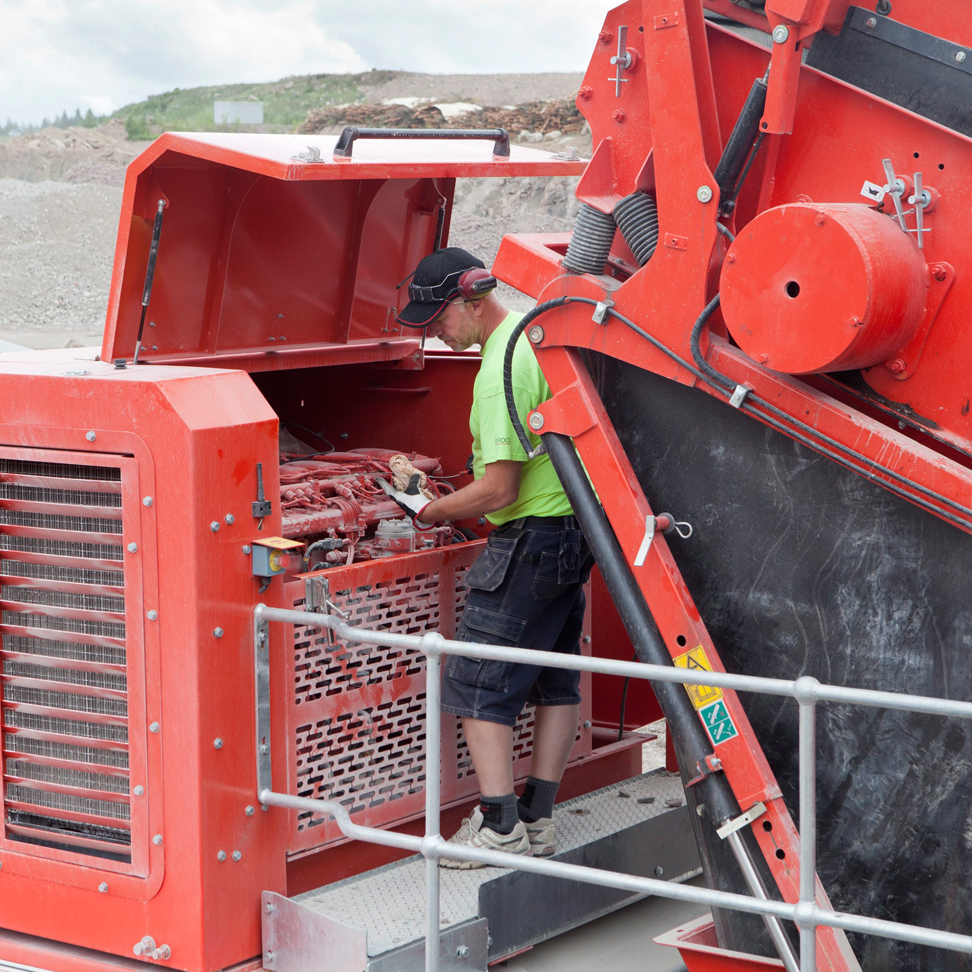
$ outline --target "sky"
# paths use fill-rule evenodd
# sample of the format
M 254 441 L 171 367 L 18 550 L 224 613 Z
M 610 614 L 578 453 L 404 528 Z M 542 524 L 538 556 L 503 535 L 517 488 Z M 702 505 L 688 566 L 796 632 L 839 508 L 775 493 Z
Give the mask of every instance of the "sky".
M 7 118 L 32 125 L 76 108 L 102 115 L 166 90 L 235 82 L 262 82 L 299 74 L 357 72 L 378 68 L 435 73 L 517 73 L 583 71 L 586 67 L 605 13 L 618 0 L 360 0 L 356 3 L 345 0 L 0 0 L 0 124 Z

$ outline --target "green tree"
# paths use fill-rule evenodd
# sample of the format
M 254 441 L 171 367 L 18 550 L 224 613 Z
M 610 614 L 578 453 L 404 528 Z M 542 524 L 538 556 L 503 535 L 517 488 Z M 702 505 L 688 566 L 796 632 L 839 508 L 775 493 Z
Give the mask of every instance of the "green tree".
M 144 116 L 130 115 L 125 122 L 126 135 L 129 140 L 149 140 L 154 137 L 147 120 Z

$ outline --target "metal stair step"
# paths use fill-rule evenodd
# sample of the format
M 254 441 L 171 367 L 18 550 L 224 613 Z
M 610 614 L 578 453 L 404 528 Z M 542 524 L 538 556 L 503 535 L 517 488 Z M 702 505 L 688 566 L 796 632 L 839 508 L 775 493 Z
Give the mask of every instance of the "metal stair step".
M 328 972 L 420 972 L 424 963 L 425 907 L 425 859 L 417 855 L 290 899 L 269 892 L 264 894 L 264 967 L 273 972 L 295 972 L 319 965 L 326 950 Z M 643 895 L 500 868 L 491 867 L 465 871 L 441 869 L 442 969 L 483 970 L 490 963 L 640 899 Z M 554 808 L 558 835 L 558 860 L 678 881 L 695 876 L 700 866 L 679 776 L 661 769 L 567 801 Z

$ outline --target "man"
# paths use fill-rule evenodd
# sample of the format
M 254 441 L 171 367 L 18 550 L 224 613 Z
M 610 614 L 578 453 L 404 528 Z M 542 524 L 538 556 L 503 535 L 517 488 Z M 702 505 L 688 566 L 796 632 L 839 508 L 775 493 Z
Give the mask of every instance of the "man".
M 503 388 L 503 360 L 511 332 L 523 315 L 508 311 L 493 292 L 496 284 L 482 262 L 463 249 L 449 247 L 424 258 L 416 268 L 409 289 L 411 299 L 397 320 L 403 325 L 422 328 L 457 352 L 479 344 L 483 361 L 475 382 L 470 427 L 473 438 L 473 483 L 436 501 L 402 492 L 395 494 L 402 507 L 423 524 L 485 516 L 495 526 L 487 546 L 467 574 L 468 597 L 457 635 L 459 640 L 578 654 L 585 604 L 582 587 L 591 569 L 591 557 L 548 456 L 526 457 L 510 421 Z M 576 735 L 579 716 L 579 672 L 453 656 L 445 664 L 442 709 L 460 717 L 481 790 L 480 804 L 451 839 L 456 843 L 546 857 L 555 852 L 554 799 Z M 551 395 L 529 342 L 521 341 L 515 351 L 512 374 L 515 398 L 521 417 Z M 536 705 L 531 775 L 518 802 L 513 790 L 513 727 L 525 703 Z M 442 866 L 466 869 L 481 864 L 442 860 Z

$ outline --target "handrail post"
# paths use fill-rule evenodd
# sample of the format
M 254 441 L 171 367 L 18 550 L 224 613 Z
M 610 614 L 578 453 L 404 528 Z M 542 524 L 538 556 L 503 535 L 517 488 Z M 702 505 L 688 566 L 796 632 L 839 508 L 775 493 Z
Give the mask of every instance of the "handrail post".
M 428 845 L 440 839 L 441 713 L 440 703 L 441 683 L 441 657 L 438 643 L 444 639 L 435 632 L 422 637 L 423 648 L 426 654 L 426 774 L 425 838 Z M 430 854 L 431 846 L 427 846 L 424 851 L 426 858 L 426 894 L 427 924 L 425 948 L 425 972 L 438 972 L 440 933 L 440 876 L 437 853 Z
M 816 972 L 816 939 L 817 927 L 814 917 L 816 906 L 816 738 L 815 734 L 816 690 L 819 683 L 815 678 L 804 676 L 795 682 L 795 696 L 799 705 L 799 821 L 800 855 L 799 887 L 800 897 L 799 910 L 805 912 L 807 920 L 798 922 L 800 938 L 800 972 Z

